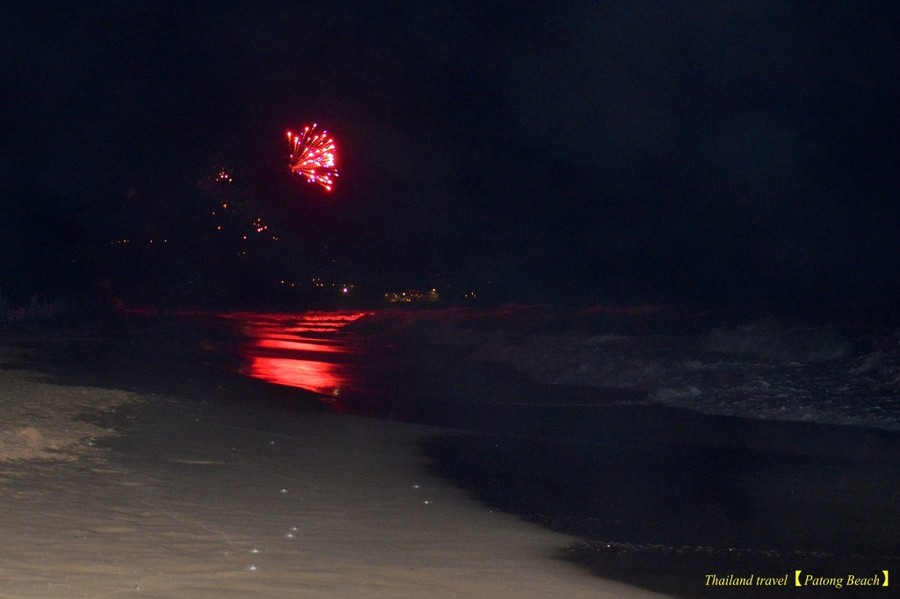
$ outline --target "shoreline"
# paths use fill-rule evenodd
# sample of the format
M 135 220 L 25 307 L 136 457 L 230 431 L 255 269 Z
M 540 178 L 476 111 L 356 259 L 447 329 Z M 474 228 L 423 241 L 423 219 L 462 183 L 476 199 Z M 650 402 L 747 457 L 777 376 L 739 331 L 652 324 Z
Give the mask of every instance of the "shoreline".
M 740 442 L 729 448 L 717 443 L 706 446 L 700 440 L 675 444 L 663 439 L 649 446 L 615 440 L 592 444 L 584 441 L 540 442 L 533 439 L 468 433 L 427 440 L 422 449 L 432 460 L 432 471 L 465 489 L 485 505 L 582 539 L 559 553 L 558 558 L 582 566 L 597 575 L 680 597 L 715 597 L 722 589 L 705 586 L 704 577 L 711 573 L 755 574 L 760 577 L 780 577 L 799 569 L 831 575 L 899 570 L 900 562 L 896 492 L 898 481 L 895 453 L 888 460 L 883 453 L 852 458 L 830 450 L 830 456 L 748 449 Z M 855 591 L 846 589 L 817 590 L 814 597 Z M 740 596 L 755 597 L 754 589 L 728 589 Z M 638 407 L 625 407 L 622 412 L 644 412 Z M 790 588 L 781 597 L 805 590 Z M 744 423 L 731 423 L 739 431 Z
M 0 507 L 5 515 L 1 598 L 127 595 L 179 597 L 281 597 L 285 596 L 436 597 L 653 597 L 645 590 L 592 576 L 581 568 L 553 559 L 553 554 L 575 539 L 484 508 L 449 483 L 428 474 L 426 461 L 416 447 L 420 439 L 447 431 L 411 424 L 327 413 L 301 400 L 290 410 L 278 391 L 238 381 L 201 377 L 169 382 L 150 392 L 146 372 L 125 388 L 141 401 L 119 409 L 116 418 L 102 424 L 112 437 L 84 446 L 86 454 L 70 462 L 19 460 L 0 480 Z M 100 395 L 123 384 L 133 372 L 113 353 L 103 372 L 82 373 L 70 363 L 51 370 L 53 382 L 45 385 L 59 393 L 73 388 Z M 57 342 L 94 364 L 105 360 L 98 352 L 85 357 L 84 347 L 63 335 L 36 351 L 58 350 Z M 8 383 L 9 373 L 21 367 L 10 360 L 0 372 L 0 388 Z M 14 397 L 6 395 L 6 401 L 26 402 L 33 392 L 26 386 Z M 149 371 L 151 375 L 174 365 L 169 355 Z M 12 346 L 25 350 L 33 340 L 19 338 Z M 83 385 L 106 377 L 110 379 L 98 388 Z M 247 399 L 261 399 L 273 390 L 273 399 L 247 404 Z M 121 336 L 112 341 L 112 349 L 123 349 Z M 146 355 L 145 347 L 130 347 L 138 355 Z M 143 338 L 148 347 L 159 339 Z M 190 374 L 190 366 L 173 374 Z

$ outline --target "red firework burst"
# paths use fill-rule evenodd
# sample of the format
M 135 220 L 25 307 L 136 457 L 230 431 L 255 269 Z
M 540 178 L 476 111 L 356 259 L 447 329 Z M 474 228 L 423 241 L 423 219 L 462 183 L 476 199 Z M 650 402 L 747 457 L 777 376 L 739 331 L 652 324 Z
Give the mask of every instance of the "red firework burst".
M 290 171 L 306 178 L 308 182 L 318 184 L 328 191 L 332 190 L 334 180 L 338 175 L 336 164 L 336 147 L 333 139 L 324 131 L 320 132 L 316 131 L 317 124 L 304 127 L 302 134 L 295 134 L 289 131 L 287 133 L 288 139 L 291 145 L 290 166 Z

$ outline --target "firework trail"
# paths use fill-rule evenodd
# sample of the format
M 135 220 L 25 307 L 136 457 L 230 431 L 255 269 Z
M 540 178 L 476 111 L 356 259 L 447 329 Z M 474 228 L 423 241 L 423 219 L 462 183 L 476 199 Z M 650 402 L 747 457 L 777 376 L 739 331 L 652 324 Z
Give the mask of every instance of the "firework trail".
M 320 132 L 316 130 L 317 124 L 305 127 L 300 135 L 287 131 L 288 140 L 291 145 L 290 166 L 290 171 L 306 178 L 308 182 L 318 184 L 330 192 L 332 189 L 334 180 L 338 175 L 336 164 L 336 147 L 332 138 L 324 131 Z

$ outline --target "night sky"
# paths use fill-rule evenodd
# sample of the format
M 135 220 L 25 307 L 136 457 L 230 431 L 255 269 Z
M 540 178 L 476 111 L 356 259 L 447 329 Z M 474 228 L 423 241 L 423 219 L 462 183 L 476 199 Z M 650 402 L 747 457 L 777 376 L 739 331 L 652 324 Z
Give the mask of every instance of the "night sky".
M 179 2 L 4 2 L 0 8 L 0 101 L 0 287 L 13 294 L 89 291 L 105 278 L 127 301 L 151 302 L 166 289 L 175 303 L 265 303 L 288 281 L 307 289 L 312 280 L 353 284 L 361 297 L 379 298 L 388 290 L 437 287 L 450 298 L 472 290 L 493 301 L 608 302 L 718 302 L 874 300 L 895 297 L 900 287 L 898 63 L 900 4 L 893 2 L 796 2 L 752 1 L 426 2 L 250 2 L 220 7 Z M 340 178 L 331 194 L 288 172 L 285 130 L 316 121 L 339 145 Z M 210 208 L 224 199 L 241 208 L 228 223 L 262 217 L 278 238 L 246 247 L 211 235 Z M 227 190 L 208 183 L 224 167 L 235 179 Z

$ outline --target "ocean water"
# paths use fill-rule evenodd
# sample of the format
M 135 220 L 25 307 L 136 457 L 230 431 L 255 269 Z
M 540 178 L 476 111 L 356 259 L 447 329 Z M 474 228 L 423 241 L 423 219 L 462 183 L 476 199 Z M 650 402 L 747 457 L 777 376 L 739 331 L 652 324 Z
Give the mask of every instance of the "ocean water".
M 574 387 L 632 389 L 640 402 L 672 406 L 704 413 L 768 420 L 775 419 L 900 430 L 900 325 L 889 312 L 860 315 L 846 313 L 806 316 L 676 309 L 667 307 L 613 308 L 567 311 L 536 307 L 518 307 L 479 313 L 435 314 L 431 320 L 424 316 L 406 327 L 431 343 L 464 347 L 477 360 L 506 364 L 535 382 Z
M 581 389 L 580 398 L 593 389 L 629 391 L 622 401 L 672 406 L 702 413 L 757 419 L 799 421 L 894 430 L 900 430 L 900 325 L 890 313 L 803 316 L 679 309 L 667 307 L 605 308 L 566 310 L 537 306 L 517 306 L 491 310 L 371 311 L 231 315 L 248 340 L 240 350 L 244 358 L 244 373 L 273 383 L 303 388 L 320 393 L 343 411 L 377 413 L 372 394 L 385 392 L 385 378 L 402 379 L 403 373 L 392 371 L 389 346 L 448 348 L 476 363 L 504 365 L 531 383 Z M 506 399 L 482 398 L 498 404 Z M 406 351 L 407 359 L 418 350 Z

